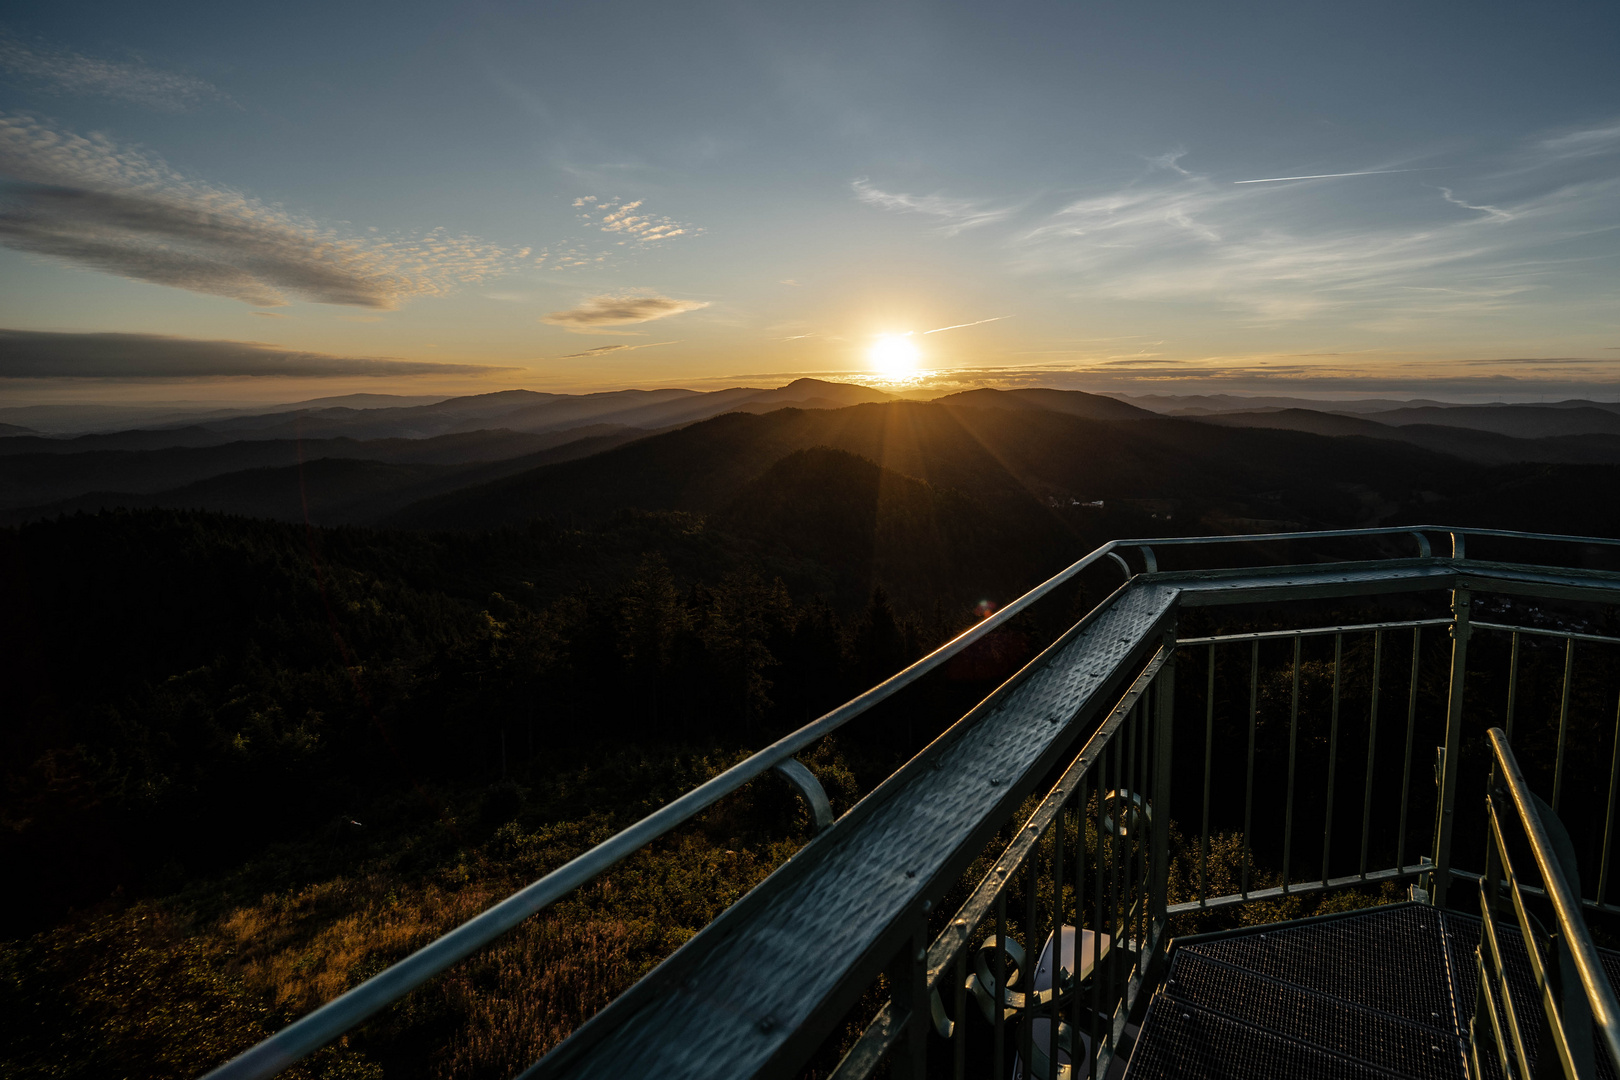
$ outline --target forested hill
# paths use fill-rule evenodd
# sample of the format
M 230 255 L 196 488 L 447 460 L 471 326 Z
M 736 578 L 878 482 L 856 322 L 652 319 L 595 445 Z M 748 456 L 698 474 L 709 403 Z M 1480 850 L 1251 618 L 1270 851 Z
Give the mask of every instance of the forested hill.
M 760 416 L 733 414 L 643 440 L 575 462 L 542 468 L 412 506 L 389 520 L 395 525 L 432 528 L 481 528 L 555 514 L 595 520 L 625 506 L 713 513 L 786 453 L 819 445 L 842 449 L 937 486 L 955 489 L 997 510 L 1055 501 L 1172 500 L 1194 517 L 1217 506 L 1224 514 L 1312 523 L 1347 523 L 1364 517 L 1367 492 L 1383 503 L 1405 503 L 1421 490 L 1452 490 L 1468 470 L 1460 461 L 1395 443 L 1333 439 L 1298 432 L 1216 428 L 1190 421 L 1156 418 L 1112 423 L 1038 409 L 959 407 L 943 404 L 891 403 L 815 413 L 788 409 Z

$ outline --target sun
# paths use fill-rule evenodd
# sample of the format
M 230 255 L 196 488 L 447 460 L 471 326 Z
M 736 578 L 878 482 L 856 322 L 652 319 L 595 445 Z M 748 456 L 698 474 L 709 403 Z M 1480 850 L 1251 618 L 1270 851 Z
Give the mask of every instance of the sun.
M 887 334 L 879 336 L 868 350 L 868 358 L 876 372 L 888 378 L 899 379 L 912 375 L 917 371 L 919 356 L 918 348 L 908 339 L 910 335 Z

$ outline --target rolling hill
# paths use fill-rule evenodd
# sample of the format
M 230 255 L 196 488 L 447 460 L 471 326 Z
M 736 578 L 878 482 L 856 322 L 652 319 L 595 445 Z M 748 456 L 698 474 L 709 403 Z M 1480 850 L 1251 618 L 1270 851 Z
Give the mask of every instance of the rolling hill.
M 1535 437 L 1517 437 L 1469 427 L 1423 423 L 1395 425 L 1382 422 L 1387 414 L 1377 414 L 1376 418 L 1292 408 L 1265 412 L 1231 413 L 1196 417 L 1201 422 L 1223 426 L 1279 429 L 1309 432 L 1336 437 L 1355 436 L 1398 441 L 1479 463 L 1502 464 L 1521 462 L 1598 463 L 1620 462 L 1620 433 L 1582 433 Z M 1426 413 L 1439 410 L 1411 410 Z

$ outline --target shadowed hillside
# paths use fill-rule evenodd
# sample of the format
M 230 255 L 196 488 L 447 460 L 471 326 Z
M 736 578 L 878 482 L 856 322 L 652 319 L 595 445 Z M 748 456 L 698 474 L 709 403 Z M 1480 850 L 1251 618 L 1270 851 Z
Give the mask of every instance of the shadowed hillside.
M 594 521 L 623 508 L 716 513 L 783 455 L 816 445 L 840 449 L 941 488 L 957 489 L 995 513 L 1027 514 L 1032 503 L 1048 506 L 1094 501 L 1175 504 L 1164 510 L 1195 521 L 1212 511 L 1224 518 L 1278 519 L 1302 523 L 1363 524 L 1425 489 L 1450 489 L 1469 468 L 1462 462 L 1392 442 L 1335 439 L 1297 432 L 1218 428 L 1196 422 L 1158 418 L 1116 424 L 1048 411 L 898 402 L 811 413 L 788 409 L 762 416 L 729 415 L 580 460 L 535 470 L 410 507 L 389 520 L 415 528 L 483 528 L 547 516 Z
M 846 451 L 818 447 L 789 453 L 746 487 L 713 521 L 714 527 L 758 543 L 761 554 L 791 578 L 814 590 L 856 603 L 879 584 L 910 608 L 923 609 L 942 595 L 960 601 L 949 582 L 1007 595 L 1029 564 L 1027 548 L 1008 558 L 1008 542 L 1015 540 L 1015 523 L 996 519 L 983 507 L 956 490 L 944 490 L 884 468 Z M 1031 515 L 1025 515 L 1023 540 L 1037 551 L 1054 549 L 1055 536 Z
M 1576 463 L 1620 463 L 1620 434 L 1587 433 L 1532 437 L 1519 437 L 1467 426 L 1453 426 L 1430 422 L 1397 425 L 1384 422 L 1385 413 L 1369 418 L 1305 409 L 1289 409 L 1271 411 L 1232 413 L 1199 417 L 1202 422 L 1229 427 L 1263 428 L 1302 431 L 1331 436 L 1353 436 L 1396 441 L 1480 463 L 1503 464 L 1532 461 Z M 1414 410 L 1426 415 L 1448 410 Z

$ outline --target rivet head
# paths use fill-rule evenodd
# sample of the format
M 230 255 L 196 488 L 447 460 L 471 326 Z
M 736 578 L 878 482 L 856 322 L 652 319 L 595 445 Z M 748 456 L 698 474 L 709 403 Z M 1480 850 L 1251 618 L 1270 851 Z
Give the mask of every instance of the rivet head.
M 996 777 L 989 778 L 990 785 L 994 786 L 998 786 L 1000 782 L 1000 779 Z
M 915 878 L 916 874 L 916 870 L 907 870 L 904 875 L 908 878 Z
M 757 1029 L 763 1033 L 768 1033 L 774 1029 L 775 1025 L 775 1019 L 768 1015 L 761 1018 L 757 1023 Z

